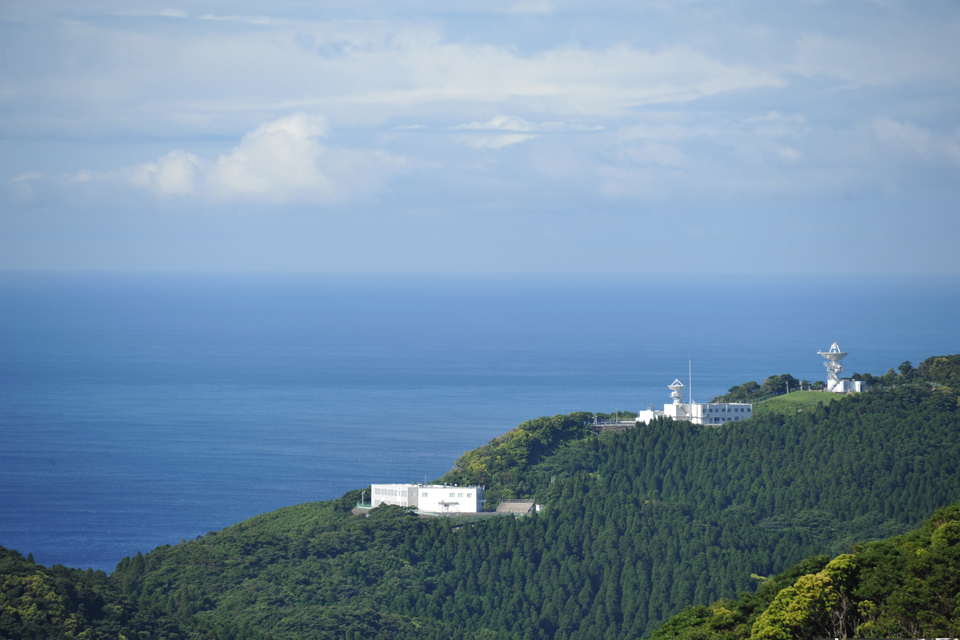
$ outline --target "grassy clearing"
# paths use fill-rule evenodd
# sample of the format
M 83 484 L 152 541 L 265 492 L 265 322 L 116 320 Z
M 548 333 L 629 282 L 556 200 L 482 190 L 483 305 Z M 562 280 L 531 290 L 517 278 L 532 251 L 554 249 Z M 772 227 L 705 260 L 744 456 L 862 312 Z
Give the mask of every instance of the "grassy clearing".
M 754 415 L 761 415 L 769 413 L 780 413 L 787 415 L 815 409 L 818 403 L 822 402 L 826 404 L 844 397 L 844 395 L 822 391 L 797 391 L 785 395 L 774 397 L 754 405 Z

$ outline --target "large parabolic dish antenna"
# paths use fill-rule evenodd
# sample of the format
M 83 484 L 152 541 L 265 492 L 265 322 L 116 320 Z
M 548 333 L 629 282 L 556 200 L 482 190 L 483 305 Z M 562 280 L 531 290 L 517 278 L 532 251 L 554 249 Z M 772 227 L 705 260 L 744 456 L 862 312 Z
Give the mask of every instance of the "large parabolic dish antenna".
M 685 386 L 677 379 L 670 385 L 667 386 L 672 392 L 670 397 L 673 398 L 673 404 L 678 405 L 683 403 L 683 397 L 682 390 Z
M 828 372 L 827 390 L 832 392 L 839 382 L 839 374 L 844 371 L 844 367 L 838 362 L 844 358 L 849 354 L 841 351 L 837 343 L 835 341 L 827 352 L 820 351 L 816 352 L 827 360 L 824 364 Z

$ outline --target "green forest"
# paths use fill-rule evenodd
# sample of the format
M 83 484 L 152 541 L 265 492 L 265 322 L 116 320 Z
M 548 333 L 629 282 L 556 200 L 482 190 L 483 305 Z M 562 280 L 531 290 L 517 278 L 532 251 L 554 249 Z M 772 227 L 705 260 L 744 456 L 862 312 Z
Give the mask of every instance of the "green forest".
M 535 419 L 462 456 L 442 481 L 485 484 L 487 498 L 533 497 L 546 508 L 530 517 L 424 518 L 398 507 L 379 507 L 362 516 L 352 513 L 363 487 L 334 500 L 288 507 L 191 540 L 121 560 L 112 574 L 38 565 L 13 550 L 0 551 L 0 638 L 344 638 L 585 639 L 589 638 L 907 636 L 944 631 L 956 635 L 960 586 L 937 578 L 958 572 L 956 524 L 960 498 L 960 355 L 929 359 L 883 388 L 785 411 L 765 411 L 746 421 L 710 427 L 663 420 L 617 433 L 592 434 L 590 412 Z
M 960 502 L 936 512 L 919 530 L 890 539 L 855 546 L 851 552 L 832 559 L 822 555 L 809 558 L 771 578 L 757 578 L 763 582 L 755 593 L 743 593 L 735 600 L 720 600 L 709 606 L 694 606 L 677 615 L 653 633 L 653 640 L 697 639 L 734 640 L 753 638 L 768 640 L 810 639 L 828 637 L 885 637 L 889 638 L 958 637 L 960 631 Z

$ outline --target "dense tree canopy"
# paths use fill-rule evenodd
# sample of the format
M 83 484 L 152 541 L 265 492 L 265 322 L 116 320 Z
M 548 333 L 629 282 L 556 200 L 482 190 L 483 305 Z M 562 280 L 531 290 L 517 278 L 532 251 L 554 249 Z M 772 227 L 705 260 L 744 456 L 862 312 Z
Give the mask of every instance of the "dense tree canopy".
M 917 531 L 883 541 L 861 545 L 829 562 L 826 556 L 810 558 L 765 582 L 755 594 L 743 594 L 736 600 L 689 608 L 669 621 L 654 633 L 653 640 L 744 640 L 748 638 L 780 640 L 832 637 L 957 637 L 960 633 L 960 502 L 938 511 Z

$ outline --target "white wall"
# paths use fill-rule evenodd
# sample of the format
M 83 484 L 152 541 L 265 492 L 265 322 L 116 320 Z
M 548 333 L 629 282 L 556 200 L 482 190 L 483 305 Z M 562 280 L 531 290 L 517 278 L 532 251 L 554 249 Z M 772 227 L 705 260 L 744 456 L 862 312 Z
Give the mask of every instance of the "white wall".
M 730 421 L 739 421 L 744 420 L 752 416 L 752 404 L 746 403 L 706 403 L 699 405 L 699 414 L 700 419 L 699 424 L 720 424 Z
M 832 390 L 832 392 L 838 393 L 863 392 L 863 385 L 862 381 L 857 381 L 846 379 L 842 379 Z
M 482 488 L 477 486 L 430 485 L 414 484 L 371 484 L 371 506 L 376 507 L 382 504 L 395 505 L 405 507 L 417 507 L 418 511 L 426 513 L 471 513 L 480 511 L 482 506 Z
M 470 513 L 480 511 L 482 506 L 482 488 L 475 486 L 434 485 L 419 485 L 415 487 L 417 492 L 418 510 L 425 513 Z
M 413 485 L 405 484 L 373 484 L 371 487 L 371 506 L 376 507 L 381 504 L 385 504 L 401 506 L 405 507 L 410 506 L 417 506 L 417 492 L 412 490 Z

